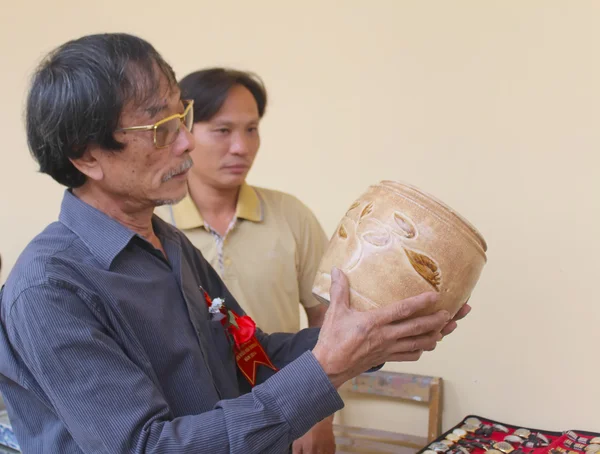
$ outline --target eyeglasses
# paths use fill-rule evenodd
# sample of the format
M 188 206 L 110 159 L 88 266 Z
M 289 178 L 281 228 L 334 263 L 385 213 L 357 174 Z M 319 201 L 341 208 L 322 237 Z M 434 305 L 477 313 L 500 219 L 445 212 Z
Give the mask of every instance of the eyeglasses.
M 136 126 L 117 129 L 116 131 L 146 131 L 153 130 L 154 146 L 159 149 L 165 148 L 172 144 L 177 138 L 182 123 L 190 133 L 193 128 L 193 100 L 184 100 L 185 108 L 183 114 L 175 114 L 163 119 L 152 125 Z

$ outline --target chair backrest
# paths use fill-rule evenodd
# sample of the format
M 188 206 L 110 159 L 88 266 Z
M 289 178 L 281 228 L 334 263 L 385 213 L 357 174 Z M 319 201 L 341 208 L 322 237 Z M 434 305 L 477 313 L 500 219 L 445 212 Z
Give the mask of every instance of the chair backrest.
M 442 378 L 429 376 L 382 371 L 378 371 L 373 373 L 363 374 L 345 383 L 342 389 L 350 392 L 387 397 L 400 400 L 417 402 L 429 406 L 429 416 L 427 441 L 431 441 L 439 437 L 441 433 L 442 399 Z

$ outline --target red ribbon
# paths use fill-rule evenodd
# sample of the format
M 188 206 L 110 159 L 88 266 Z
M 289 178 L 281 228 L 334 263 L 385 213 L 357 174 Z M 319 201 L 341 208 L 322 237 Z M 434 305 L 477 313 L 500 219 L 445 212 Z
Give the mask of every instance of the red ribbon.
M 223 326 L 234 339 L 234 353 L 238 367 L 253 387 L 256 382 L 256 370 L 259 365 L 264 365 L 275 371 L 279 370 L 274 366 L 255 335 L 256 329 L 255 322 L 247 315 L 241 316 L 222 305 L 219 312 L 225 316 L 220 320 Z M 212 304 L 212 300 L 206 291 L 203 290 L 205 300 L 209 309 Z M 231 322 L 230 316 L 235 322 Z

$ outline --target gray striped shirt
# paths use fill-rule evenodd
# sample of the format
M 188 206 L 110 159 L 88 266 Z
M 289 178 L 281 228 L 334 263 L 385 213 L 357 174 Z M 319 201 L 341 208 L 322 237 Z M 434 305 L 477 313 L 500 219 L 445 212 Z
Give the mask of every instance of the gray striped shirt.
M 231 347 L 219 322 L 211 320 L 199 286 L 205 288 L 212 298 L 222 297 L 233 310 L 243 313 L 216 273 L 181 232 L 156 217 L 152 220 L 156 231 L 169 260 L 144 239 L 65 190 L 59 221 L 50 225 L 27 246 L 12 271 L 1 293 L 0 357 L 0 388 L 23 453 L 264 453 L 289 452 L 291 443 L 322 419 L 343 407 L 343 401 L 310 351 L 319 335 L 316 329 L 306 329 L 295 335 L 280 333 L 268 335 L 258 331 L 257 337 L 280 371 L 276 373 L 263 366 L 258 369 L 259 384 L 252 389 L 236 368 Z

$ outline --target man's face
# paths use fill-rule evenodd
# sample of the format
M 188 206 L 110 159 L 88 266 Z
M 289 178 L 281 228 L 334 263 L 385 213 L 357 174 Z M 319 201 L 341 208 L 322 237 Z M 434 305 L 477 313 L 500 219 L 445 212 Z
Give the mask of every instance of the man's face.
M 190 154 L 194 147 L 194 140 L 192 134 L 182 124 L 173 143 L 164 148 L 155 148 L 153 131 L 119 131 L 115 133 L 118 140 L 126 145 L 122 151 L 96 153 L 96 158 L 102 171 L 102 178 L 94 181 L 105 193 L 110 194 L 111 198 L 124 202 L 128 206 L 139 208 L 146 208 L 179 201 L 187 194 L 187 174 L 192 165 Z M 181 100 L 179 88 L 171 87 L 163 76 L 158 96 L 147 105 L 141 106 L 125 105 L 119 123 L 119 129 L 135 126 L 151 125 L 171 115 L 184 113 L 184 105 Z
M 260 145 L 260 139 L 258 129 L 260 119 L 256 102 L 250 91 L 241 85 L 237 85 L 230 89 L 226 100 L 219 111 L 208 121 L 195 123 L 193 133 L 196 145 L 191 154 L 195 163 L 191 173 L 204 183 L 219 189 L 231 189 L 239 187 L 244 181 L 252 165 Z

